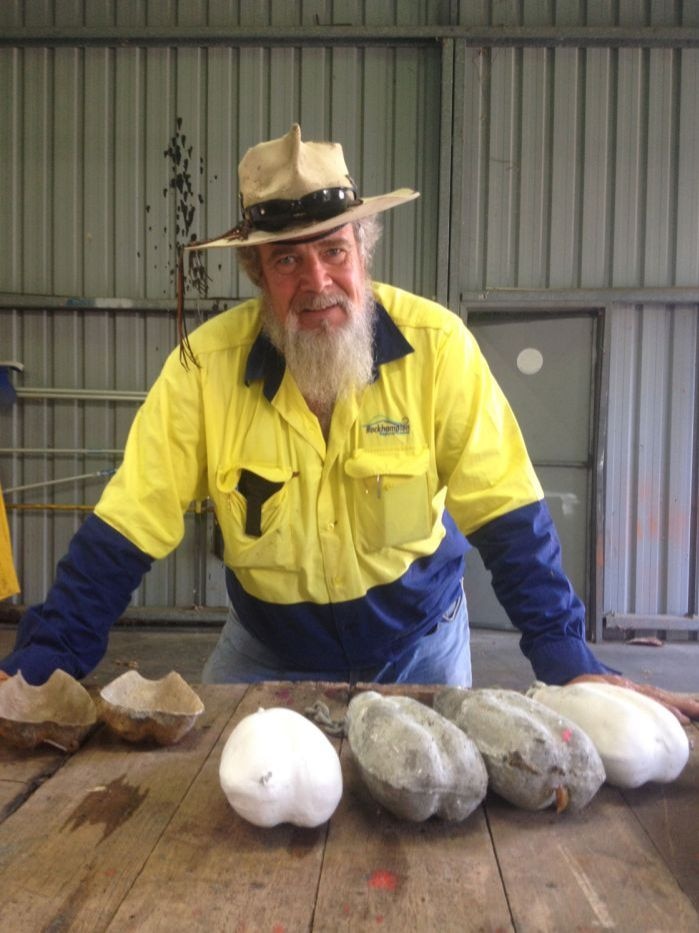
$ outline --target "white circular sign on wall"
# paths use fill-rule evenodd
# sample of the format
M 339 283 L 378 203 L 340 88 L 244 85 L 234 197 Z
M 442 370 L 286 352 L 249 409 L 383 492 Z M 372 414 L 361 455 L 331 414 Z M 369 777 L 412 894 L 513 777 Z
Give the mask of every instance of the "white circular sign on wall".
M 517 357 L 516 365 L 519 371 L 526 375 L 533 375 L 539 372 L 543 365 L 543 355 L 538 349 L 529 347 L 521 350 Z

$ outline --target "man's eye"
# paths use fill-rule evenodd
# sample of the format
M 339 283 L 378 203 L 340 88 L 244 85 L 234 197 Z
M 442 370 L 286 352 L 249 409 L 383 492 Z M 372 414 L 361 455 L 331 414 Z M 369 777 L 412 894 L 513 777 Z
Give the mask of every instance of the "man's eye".
M 296 257 L 292 255 L 279 256 L 275 261 L 275 267 L 280 271 L 289 271 L 295 267 L 296 263 Z
M 327 262 L 334 264 L 340 263 L 344 260 L 346 252 L 343 248 L 339 247 L 328 248 L 324 253 L 324 256 Z

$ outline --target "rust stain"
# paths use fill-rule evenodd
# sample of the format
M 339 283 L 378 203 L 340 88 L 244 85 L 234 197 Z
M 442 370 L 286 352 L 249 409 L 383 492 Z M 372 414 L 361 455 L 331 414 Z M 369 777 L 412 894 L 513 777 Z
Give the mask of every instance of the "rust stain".
M 62 827 L 74 831 L 86 824 L 91 825 L 103 824 L 102 841 L 132 816 L 148 795 L 148 790 L 141 792 L 138 787 L 128 784 L 123 775 L 108 784 L 93 789 L 85 796 Z
M 669 505 L 668 511 L 667 528 L 668 537 L 670 542 L 677 546 L 684 546 L 688 535 L 691 531 L 691 522 L 688 514 L 683 504 L 678 503 L 674 500 Z
M 604 539 L 602 535 L 599 535 L 596 540 L 595 557 L 596 565 L 598 569 L 604 567 Z

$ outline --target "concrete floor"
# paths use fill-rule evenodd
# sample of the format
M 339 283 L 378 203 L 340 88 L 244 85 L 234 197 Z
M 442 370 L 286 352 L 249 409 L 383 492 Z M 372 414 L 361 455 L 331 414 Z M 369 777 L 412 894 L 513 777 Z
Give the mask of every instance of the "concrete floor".
M 160 627 L 119 625 L 112 631 L 108 652 L 96 670 L 86 678 L 85 684 L 104 685 L 133 666 L 145 677 L 155 680 L 174 669 L 189 682 L 195 684 L 199 682 L 202 668 L 218 637 L 216 628 Z M 650 683 L 670 690 L 699 694 L 699 641 L 674 641 L 665 643 L 660 647 L 633 645 L 618 641 L 604 643 L 592 647 L 599 659 L 640 683 Z M 530 666 L 519 650 L 517 633 L 487 629 L 472 630 L 472 662 L 475 687 L 498 686 L 513 689 L 524 690 L 533 682 L 534 676 Z M 0 658 L 11 650 L 14 640 L 14 632 L 11 626 L 0 627 Z

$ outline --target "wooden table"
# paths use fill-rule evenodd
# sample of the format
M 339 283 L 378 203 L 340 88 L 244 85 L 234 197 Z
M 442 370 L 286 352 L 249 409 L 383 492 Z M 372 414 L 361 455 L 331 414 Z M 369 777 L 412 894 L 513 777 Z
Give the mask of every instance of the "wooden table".
M 378 807 L 360 783 L 346 742 L 335 741 L 341 755 L 345 787 L 339 808 L 327 824 L 312 830 L 285 825 L 266 830 L 247 824 L 232 811 L 219 788 L 218 765 L 224 742 L 237 720 L 261 706 L 288 706 L 303 711 L 321 698 L 336 718 L 342 716 L 350 695 L 347 686 L 318 684 L 197 687 L 207 709 L 196 726 L 176 747 L 129 746 L 100 726 L 73 756 L 52 749 L 21 751 L 0 745 L 0 929 L 9 931 L 122 930 L 290 931 L 393 930 L 401 931 L 539 930 L 699 931 L 699 751 L 695 747 L 689 764 L 677 782 L 622 792 L 605 785 L 587 809 L 578 814 L 520 811 L 491 795 L 464 823 L 452 824 L 433 819 L 419 825 L 400 821 Z M 699 728 L 687 727 L 698 746 Z

